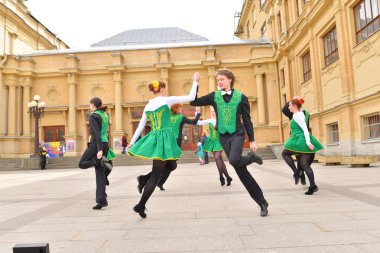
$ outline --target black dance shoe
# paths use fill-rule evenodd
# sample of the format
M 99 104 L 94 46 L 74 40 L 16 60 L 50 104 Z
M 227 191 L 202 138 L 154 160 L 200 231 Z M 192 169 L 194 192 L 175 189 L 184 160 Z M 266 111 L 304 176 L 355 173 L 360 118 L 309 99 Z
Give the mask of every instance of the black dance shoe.
M 101 165 L 110 171 L 112 171 L 113 166 L 112 165 L 110 161 L 107 161 L 106 157 L 103 156 L 101 160 Z M 108 175 L 110 173 L 109 171 Z
M 98 210 L 99 210 L 103 208 L 103 207 L 107 207 L 108 206 L 108 202 L 106 201 L 102 203 L 98 203 L 91 209 Z
M 145 207 L 141 207 L 140 205 L 137 205 L 133 207 L 133 210 L 141 216 L 139 217 L 146 218 L 147 216 L 145 212 Z
M 261 210 L 260 214 L 262 217 L 267 216 L 268 212 L 268 206 L 269 206 L 268 202 L 263 203 L 265 204 L 260 205 Z
M 224 177 L 220 177 L 221 186 L 224 186 L 225 184 L 225 178 Z
M 165 187 L 164 189 L 163 185 L 157 185 L 157 186 L 161 191 L 165 191 Z
M 295 183 L 295 185 L 298 185 L 300 180 L 299 173 L 298 172 L 293 175 L 293 176 Z
M 312 194 L 318 191 L 318 187 L 316 185 L 313 187 L 309 187 L 308 191 L 304 193 L 306 194 L 304 195 L 314 195 Z
M 300 171 L 300 180 L 302 185 L 306 185 L 306 180 L 305 173 L 302 171 Z
M 263 163 L 263 162 L 262 158 L 254 153 L 255 152 L 249 151 L 247 154 L 250 159 L 251 159 L 252 163 L 254 162 L 260 165 L 264 164 Z
M 233 179 L 230 177 L 228 178 L 227 179 L 227 186 L 230 186 Z

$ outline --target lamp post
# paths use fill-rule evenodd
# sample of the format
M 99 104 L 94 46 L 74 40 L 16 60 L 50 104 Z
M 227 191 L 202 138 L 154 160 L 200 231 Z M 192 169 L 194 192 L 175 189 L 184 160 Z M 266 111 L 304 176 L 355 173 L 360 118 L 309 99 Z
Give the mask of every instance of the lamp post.
M 39 95 L 35 95 L 33 99 L 35 99 L 34 100 L 28 103 L 29 111 L 30 114 L 34 116 L 35 122 L 35 146 L 34 155 L 33 153 L 32 157 L 39 157 L 39 126 L 38 121 L 39 123 L 39 118 L 43 115 L 46 104 L 45 102 L 38 102 L 40 101 L 40 97 Z

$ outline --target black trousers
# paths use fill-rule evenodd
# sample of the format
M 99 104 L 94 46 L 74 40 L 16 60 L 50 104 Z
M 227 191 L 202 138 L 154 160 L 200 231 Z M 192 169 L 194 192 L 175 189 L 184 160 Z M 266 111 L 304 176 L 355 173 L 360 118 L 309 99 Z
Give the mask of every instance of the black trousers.
M 234 168 L 239 178 L 250 195 L 258 205 L 262 205 L 262 204 L 266 203 L 263 193 L 260 187 L 252 176 L 247 169 L 247 165 L 251 164 L 251 160 L 246 156 L 242 156 L 243 147 L 244 141 L 245 136 L 235 133 L 233 134 L 221 134 L 219 139 L 222 146 L 229 160 L 229 162 Z
M 44 170 L 46 167 L 46 155 L 40 155 L 40 166 L 41 170 Z
M 83 154 L 81 158 L 79 163 L 79 167 L 82 169 L 86 169 L 95 166 L 96 180 L 96 203 L 103 203 L 107 201 L 106 186 L 106 172 L 105 167 L 101 166 L 101 164 L 100 159 L 97 159 L 97 152 L 98 152 L 96 143 L 90 142 L 92 143 L 89 143 L 88 147 Z M 108 153 L 109 147 L 107 142 L 103 142 L 103 156 L 105 156 L 106 157 Z

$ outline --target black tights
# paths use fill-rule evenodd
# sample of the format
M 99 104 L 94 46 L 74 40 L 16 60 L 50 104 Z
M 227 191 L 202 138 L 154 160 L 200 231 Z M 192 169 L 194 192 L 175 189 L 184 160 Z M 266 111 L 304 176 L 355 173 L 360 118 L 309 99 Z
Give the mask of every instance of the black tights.
M 226 166 L 223 160 L 222 155 L 222 151 L 214 151 L 213 153 L 215 160 L 219 173 L 220 178 L 223 178 L 223 174 L 228 180 L 230 177 L 226 168 Z
M 315 186 L 314 175 L 311 165 L 313 161 L 315 153 L 298 153 L 285 149 L 284 149 L 282 153 L 282 157 L 283 157 L 285 161 L 292 170 L 294 174 L 298 176 L 298 171 L 293 160 L 292 155 L 298 154 L 299 156 L 299 160 L 297 159 L 298 163 L 300 163 L 299 165 L 303 168 L 308 178 L 310 183 L 310 187 L 314 187 Z
M 168 170 L 172 170 L 176 169 L 177 165 L 176 160 L 168 160 L 164 161 L 160 160 L 153 160 L 153 164 L 152 171 L 150 174 L 150 178 L 149 179 L 145 185 L 143 193 L 139 203 L 140 206 L 144 208 L 146 203 L 152 194 L 156 187 L 157 181 L 163 173 L 167 171 Z

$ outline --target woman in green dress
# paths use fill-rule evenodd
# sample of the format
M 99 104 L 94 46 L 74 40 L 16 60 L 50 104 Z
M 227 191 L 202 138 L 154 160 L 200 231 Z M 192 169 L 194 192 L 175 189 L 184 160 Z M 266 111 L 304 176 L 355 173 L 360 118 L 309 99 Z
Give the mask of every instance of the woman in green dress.
M 307 195 L 311 195 L 319 190 L 315 183 L 313 169 L 309 166 L 311 165 L 310 160 L 313 155 L 324 147 L 317 141 L 315 137 L 310 134 L 307 125 L 308 120 L 309 122 L 309 117 L 304 114 L 301 109 L 304 102 L 303 98 L 294 98 L 289 103 L 289 110 L 293 113 L 293 117 L 290 122 L 291 134 L 290 138 L 285 142 L 284 146 L 284 150 L 282 154 L 285 161 L 290 167 L 294 173 L 295 176 L 297 176 L 297 169 L 293 160 L 292 155 L 299 154 L 300 158 L 301 165 L 304 169 L 310 183 L 310 186 L 307 192 L 304 193 Z
M 209 127 L 209 132 L 210 134 L 205 141 L 205 143 L 203 147 L 203 151 L 208 152 L 212 152 L 218 169 L 220 178 L 221 186 L 225 186 L 225 182 L 227 179 L 227 186 L 230 186 L 233 179 L 229 176 L 227 169 L 222 157 L 223 148 L 219 140 L 219 134 L 215 128 L 216 124 L 216 116 L 215 112 L 212 108 L 211 111 L 211 119 L 203 120 L 198 121 L 197 125 L 208 125 Z M 226 179 L 224 177 L 225 175 Z
M 153 163 L 152 170 L 150 178 L 146 184 L 139 203 L 132 209 L 143 218 L 146 218 L 145 207 L 146 203 L 153 192 L 156 186 L 158 178 L 167 170 L 173 170 L 177 167 L 176 160 L 181 156 L 182 152 L 178 146 L 171 124 L 171 112 L 170 108 L 175 104 L 193 101 L 195 97 L 200 77 L 199 73 L 195 73 L 193 77 L 193 84 L 188 96 L 164 96 L 166 86 L 164 82 L 155 80 L 149 84 L 149 90 L 153 92 L 154 96 L 145 107 L 142 117 L 138 126 L 127 149 L 128 154 L 139 158 L 152 159 Z M 137 142 L 136 141 L 148 120 L 150 121 L 151 131 Z

